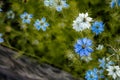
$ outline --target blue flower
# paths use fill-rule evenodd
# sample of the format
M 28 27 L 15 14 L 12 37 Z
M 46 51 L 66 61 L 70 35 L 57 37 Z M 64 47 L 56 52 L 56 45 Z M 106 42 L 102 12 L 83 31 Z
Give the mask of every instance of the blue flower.
M 2 12 L 3 11 L 0 7 L 0 12 Z
M 13 11 L 11 10 L 7 12 L 7 15 L 8 19 L 14 19 L 15 15 Z
M 98 60 L 100 63 L 99 67 L 100 67 L 104 69 L 109 66 L 113 65 L 114 63 L 114 62 L 106 60 L 107 59 L 103 58 Z
M 104 26 L 103 22 L 99 22 L 98 21 L 94 22 L 91 28 L 92 32 L 96 34 L 97 35 L 104 31 Z
M 81 38 L 83 39 L 78 39 L 76 44 L 74 46 L 75 49 L 74 49 L 76 53 L 78 53 L 81 57 L 84 56 L 89 56 L 92 51 L 93 53 L 93 49 L 91 48 L 92 44 L 92 41 L 91 40 L 86 38 Z
M 31 18 L 34 16 L 31 14 L 26 13 L 28 12 L 24 12 L 24 13 L 20 15 L 21 19 L 22 19 L 22 23 L 26 23 L 30 24 L 31 20 Z
M 120 6 L 120 0 L 118 0 L 118 6 Z
M 70 6 L 66 3 L 66 0 L 58 0 L 56 3 L 56 9 L 58 12 L 62 11 L 62 8 L 66 8 Z
M 114 1 L 116 0 L 112 0 L 110 4 L 110 7 L 113 8 L 114 7 L 116 2 Z
M 88 70 L 86 73 L 85 79 L 88 80 L 98 80 L 97 69 L 95 68 L 92 70 Z
M 35 28 L 38 30 L 43 29 L 41 30 L 46 31 L 46 27 L 50 26 L 48 25 L 50 24 L 46 22 L 46 18 L 44 16 L 41 20 L 37 19 L 34 24 Z
M 57 8 L 55 9 L 59 12 L 62 11 L 63 8 L 68 8 L 69 6 L 66 2 L 66 0 L 44 0 L 44 4 L 45 6 L 49 6 L 55 8 Z
M 0 32 L 0 43 L 4 42 L 4 40 L 5 39 L 1 38 L 3 36 Z
M 44 5 L 47 6 L 51 6 L 55 3 L 54 0 L 44 0 Z
M 116 5 L 120 6 L 120 0 L 112 0 L 110 4 L 111 9 L 112 8 Z
M 106 65 L 105 58 L 100 59 L 98 60 L 100 63 L 99 67 L 103 67 L 101 68 L 105 69 L 105 63 Z

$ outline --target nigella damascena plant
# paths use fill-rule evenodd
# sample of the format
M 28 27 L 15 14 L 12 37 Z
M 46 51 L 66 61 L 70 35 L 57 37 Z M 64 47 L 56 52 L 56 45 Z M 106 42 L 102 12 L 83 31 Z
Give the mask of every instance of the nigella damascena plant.
M 86 73 L 85 79 L 88 80 L 98 80 L 97 69 L 95 68 L 92 70 L 88 70 Z
M 3 11 L 1 7 L 0 10 L 1 13 Z
M 61 12 L 63 8 L 68 8 L 69 6 L 66 2 L 66 0 L 44 0 L 44 4 L 45 6 L 49 6 L 54 8 L 59 12 Z
M 120 78 L 120 68 L 117 64 L 117 66 L 108 66 L 108 68 L 106 70 L 108 71 L 108 75 L 111 76 L 113 76 L 111 77 L 115 80 L 120 80 L 120 79 L 116 79 L 119 78 Z
M 75 29 L 77 31 L 82 31 L 86 29 L 89 29 L 91 27 L 91 23 L 89 22 L 92 22 L 92 18 L 88 16 L 88 13 L 83 14 L 85 13 L 80 13 L 78 17 L 73 21 L 73 29 Z
M 15 17 L 15 13 L 11 10 L 7 12 L 7 15 L 8 19 L 14 19 Z
M 113 61 L 109 60 L 104 57 L 103 58 L 98 60 L 100 64 L 99 65 L 100 68 L 105 69 L 109 66 L 113 65 L 115 63 Z
M 56 9 L 58 12 L 62 11 L 63 8 L 68 8 L 69 6 L 66 2 L 66 0 L 56 0 L 56 4 L 55 5 Z
M 24 12 L 24 13 L 20 15 L 21 20 L 22 18 L 22 23 L 25 23 L 30 24 L 31 20 L 31 18 L 34 16 L 31 14 L 26 13 L 28 12 Z
M 54 5 L 55 1 L 54 3 L 54 0 L 44 0 L 44 5 L 46 6 L 50 6 Z
M 92 40 L 91 40 L 87 38 L 81 38 L 83 39 L 78 39 L 75 45 L 74 44 L 74 49 L 76 53 L 80 55 L 81 57 L 84 56 L 89 56 L 93 51 L 92 47 L 91 49 L 92 44 Z
M 97 35 L 103 32 L 104 30 L 104 26 L 103 22 L 95 21 L 92 26 L 91 28 L 92 32 L 96 34 Z
M 2 39 L 3 34 L 1 32 L 0 34 L 0 43 L 3 43 L 4 41 L 3 37 Z
M 86 72 L 85 79 L 88 80 L 99 80 L 100 78 L 100 80 L 104 78 L 103 71 L 104 70 L 100 70 L 96 68 L 92 69 L 94 70 L 89 70 Z
M 88 80 L 104 80 L 102 79 L 107 80 L 108 80 L 105 76 L 104 72 L 105 74 L 105 71 L 108 71 L 108 75 L 113 77 L 115 79 L 120 76 L 119 74 L 120 72 L 120 68 L 117 66 L 113 66 L 114 63 L 107 58 L 103 57 L 105 58 L 99 59 L 99 63 L 100 63 L 98 68 L 93 68 L 95 69 L 86 71 L 85 79 Z M 113 71 L 116 70 L 116 72 Z
M 34 27 L 38 30 L 43 29 L 41 30 L 46 31 L 46 29 L 49 25 L 50 24 L 46 22 L 46 18 L 44 16 L 41 20 L 37 19 L 34 24 Z
M 114 5 L 119 6 L 120 6 L 120 0 L 112 0 L 110 4 L 110 7 L 113 8 L 116 6 Z

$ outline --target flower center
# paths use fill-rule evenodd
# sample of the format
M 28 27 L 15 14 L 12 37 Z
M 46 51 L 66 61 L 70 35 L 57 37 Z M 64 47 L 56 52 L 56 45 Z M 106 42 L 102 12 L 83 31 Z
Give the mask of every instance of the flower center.
M 99 29 L 99 26 L 96 26 L 96 29 Z
M 10 13 L 9 16 L 12 16 L 14 14 Z
M 92 76 L 91 74 L 90 78 L 94 78 L 93 74 Z
M 44 24 L 44 22 L 41 22 L 42 27 Z
M 82 49 L 85 49 L 86 46 L 84 45 L 82 45 Z
M 25 19 L 28 19 L 28 16 L 25 16 Z
M 115 69 L 113 69 L 114 74 L 117 70 Z
M 83 22 L 86 22 L 86 18 L 83 18 Z

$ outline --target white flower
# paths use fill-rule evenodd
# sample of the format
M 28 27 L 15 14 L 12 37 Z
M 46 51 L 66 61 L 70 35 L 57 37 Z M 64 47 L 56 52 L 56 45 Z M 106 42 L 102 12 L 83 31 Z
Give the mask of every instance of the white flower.
M 7 12 L 7 17 L 10 19 L 14 19 L 15 15 L 15 13 L 11 10 Z
M 105 69 L 108 71 L 108 75 L 110 75 L 115 79 L 119 77 L 120 77 L 120 67 L 118 66 L 108 66 L 108 69 Z
M 88 13 L 84 13 L 86 14 L 83 13 L 79 14 L 80 15 L 76 18 L 77 19 L 73 21 L 73 29 L 75 29 L 77 31 L 82 31 L 88 28 L 88 30 L 91 26 L 90 22 L 92 22 L 92 18 L 90 17 L 88 17 Z
M 102 50 L 103 49 L 103 45 L 100 45 L 100 43 L 96 49 L 98 50 Z
M 92 60 L 91 55 L 87 56 L 82 56 L 81 59 L 82 60 L 86 61 L 87 63 Z

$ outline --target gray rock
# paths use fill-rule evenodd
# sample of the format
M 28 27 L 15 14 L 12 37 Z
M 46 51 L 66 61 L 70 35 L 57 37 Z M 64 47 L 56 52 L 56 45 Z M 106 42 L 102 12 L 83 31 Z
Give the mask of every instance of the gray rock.
M 14 51 L 5 47 L 1 46 L 0 47 L 0 80 L 75 80 L 70 74 L 64 71 L 57 68 L 51 66 L 47 64 L 38 64 L 38 63 L 34 61 L 34 62 L 30 59 L 27 57 L 21 57 L 23 58 L 15 59 L 13 56 L 18 53 Z M 78 79 L 81 80 L 83 79 Z

